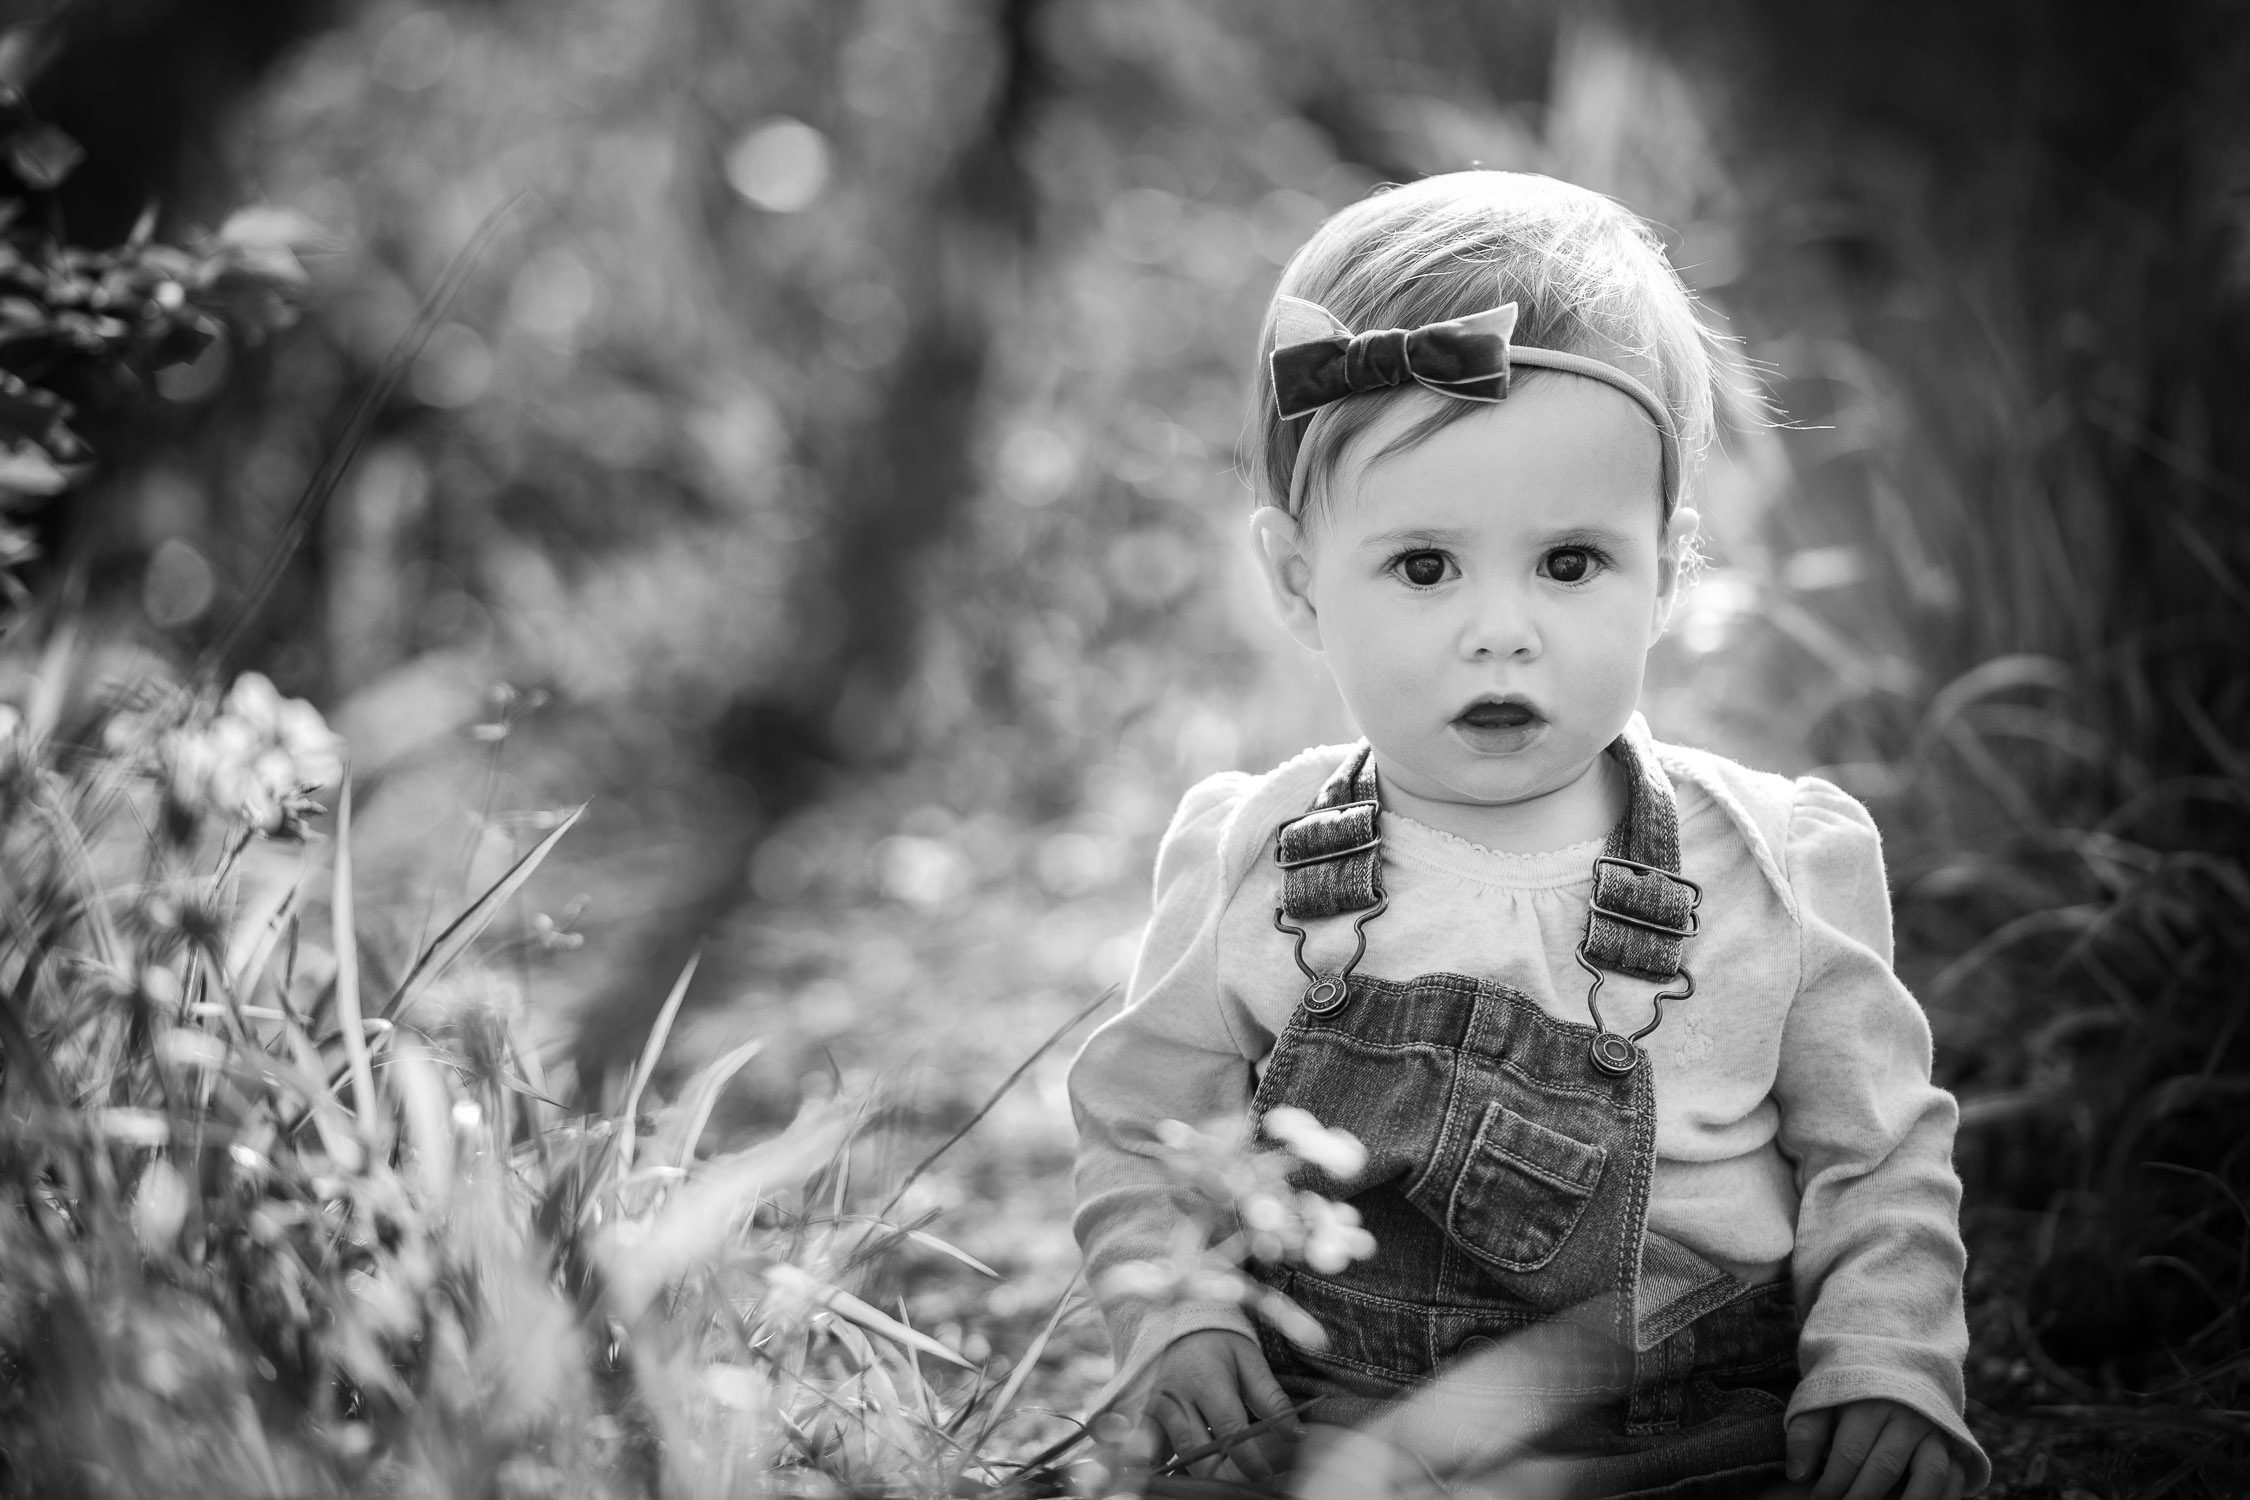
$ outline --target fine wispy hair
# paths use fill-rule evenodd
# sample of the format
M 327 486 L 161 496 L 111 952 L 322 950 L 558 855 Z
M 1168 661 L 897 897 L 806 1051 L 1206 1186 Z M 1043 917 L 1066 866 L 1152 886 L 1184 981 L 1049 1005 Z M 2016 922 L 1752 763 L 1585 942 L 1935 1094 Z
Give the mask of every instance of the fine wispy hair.
M 1256 502 L 1303 516 L 1321 512 L 1340 462 L 1381 411 L 1396 401 L 1415 401 L 1427 409 L 1368 461 L 1414 445 L 1482 406 L 1407 386 L 1356 394 L 1293 422 L 1278 415 L 1270 366 L 1280 294 L 1314 301 L 1355 331 L 1416 326 L 1463 317 L 1512 301 L 1519 307 L 1514 343 L 1575 353 L 1618 365 L 1656 392 L 1679 436 L 1683 470 L 1677 496 L 1690 494 L 1723 411 L 1740 402 L 1747 385 L 1731 345 L 1707 322 L 1647 224 L 1612 198 L 1548 176 L 1469 169 L 1381 190 L 1329 217 L 1285 267 L 1260 335 L 1241 457 Z M 1516 381 L 1553 378 L 1526 367 Z

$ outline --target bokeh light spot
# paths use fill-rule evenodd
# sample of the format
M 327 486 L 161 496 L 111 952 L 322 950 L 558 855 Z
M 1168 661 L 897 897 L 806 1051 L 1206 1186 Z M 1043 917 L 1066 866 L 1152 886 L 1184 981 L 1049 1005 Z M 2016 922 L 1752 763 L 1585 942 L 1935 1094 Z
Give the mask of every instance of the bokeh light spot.
M 769 212 L 786 213 L 804 210 L 819 198 L 830 176 L 830 149 L 826 138 L 812 126 L 785 115 L 764 121 L 745 132 L 729 152 L 725 164 L 726 181 L 746 201 Z
M 416 361 L 410 377 L 410 391 L 416 399 L 430 406 L 448 409 L 464 407 L 476 401 L 490 388 L 493 372 L 493 357 L 482 336 L 462 324 L 446 324 L 433 332 Z
M 510 290 L 509 316 L 512 323 L 526 332 L 557 343 L 571 342 L 598 305 L 599 288 L 586 264 L 568 249 L 555 249 L 540 253 L 517 273 Z
M 1070 443 L 1059 433 L 1041 424 L 1016 428 L 1002 441 L 997 456 L 997 477 L 1004 492 L 1023 506 L 1045 506 L 1063 494 L 1076 474 L 1077 460 Z
M 142 594 L 143 606 L 151 622 L 163 629 L 174 629 L 191 623 L 208 611 L 216 592 L 216 580 L 210 564 L 196 548 L 175 536 L 162 542 L 151 557 L 144 575 Z

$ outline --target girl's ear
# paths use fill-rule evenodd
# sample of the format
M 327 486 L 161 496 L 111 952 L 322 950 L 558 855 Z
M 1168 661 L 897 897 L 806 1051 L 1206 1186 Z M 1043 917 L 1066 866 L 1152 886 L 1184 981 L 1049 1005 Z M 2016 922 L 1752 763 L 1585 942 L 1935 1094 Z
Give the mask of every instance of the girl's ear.
M 1294 639 L 1311 652 L 1319 653 L 1322 649 L 1317 611 L 1310 591 L 1311 569 L 1303 526 L 1279 507 L 1265 506 L 1254 512 L 1250 523 L 1256 556 L 1278 618 Z
M 1699 514 L 1691 508 L 1683 506 L 1675 510 L 1666 528 L 1659 555 L 1659 585 L 1652 618 L 1650 641 L 1652 645 L 1663 633 L 1680 594 L 1684 580 L 1698 556 L 1695 546 L 1700 524 Z

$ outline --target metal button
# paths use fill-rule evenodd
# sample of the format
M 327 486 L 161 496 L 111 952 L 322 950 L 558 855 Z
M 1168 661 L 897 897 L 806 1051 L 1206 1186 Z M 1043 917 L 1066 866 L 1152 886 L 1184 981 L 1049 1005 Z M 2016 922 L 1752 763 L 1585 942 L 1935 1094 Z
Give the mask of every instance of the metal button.
M 1592 1062 L 1597 1069 L 1610 1076 L 1622 1077 L 1631 1073 L 1638 1062 L 1639 1051 L 1631 1041 L 1616 1033 L 1604 1031 L 1594 1038 L 1589 1049 Z

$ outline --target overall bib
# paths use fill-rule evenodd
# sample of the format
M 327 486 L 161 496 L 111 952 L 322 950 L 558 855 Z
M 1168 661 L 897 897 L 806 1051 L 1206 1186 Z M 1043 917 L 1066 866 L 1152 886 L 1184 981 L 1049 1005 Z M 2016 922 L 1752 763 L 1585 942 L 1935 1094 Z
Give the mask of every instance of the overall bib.
M 1305 1167 L 1299 1184 L 1354 1204 L 1378 1251 L 1332 1276 L 1289 1265 L 1257 1272 L 1321 1324 L 1329 1342 L 1314 1352 L 1262 1327 L 1263 1349 L 1280 1383 L 1310 1420 L 1356 1426 L 1381 1419 L 1397 1399 L 1443 1403 L 1446 1451 L 1425 1465 L 1487 1490 L 1504 1473 L 1538 1474 L 1538 1494 L 1688 1498 L 1751 1495 L 1782 1476 L 1784 1404 L 1796 1381 L 1796 1321 L 1788 1281 L 1752 1287 L 1645 1224 L 1654 1157 L 1653 1066 L 1637 1043 L 1662 1021 L 1662 1002 L 1693 994 L 1682 960 L 1701 890 L 1680 875 L 1677 813 L 1670 786 L 1638 728 L 1609 749 L 1628 775 L 1628 810 L 1596 862 L 1587 933 L 1577 956 L 1592 978 L 1591 1025 L 1559 1021 L 1510 987 L 1446 972 L 1395 980 L 1355 974 L 1366 922 L 1382 913 L 1379 786 L 1365 745 L 1327 782 L 1310 811 L 1280 828 L 1276 852 L 1285 880 L 1276 925 L 1297 935 L 1299 964 L 1313 981 L 1263 1067 L 1252 1118 L 1291 1104 L 1360 1139 L 1369 1164 L 1347 1184 Z M 1603 1025 L 1598 1000 L 1604 970 L 1671 985 L 1648 1027 L 1628 1038 Z M 1340 973 L 1317 975 L 1303 960 L 1304 923 L 1351 915 L 1360 947 Z

